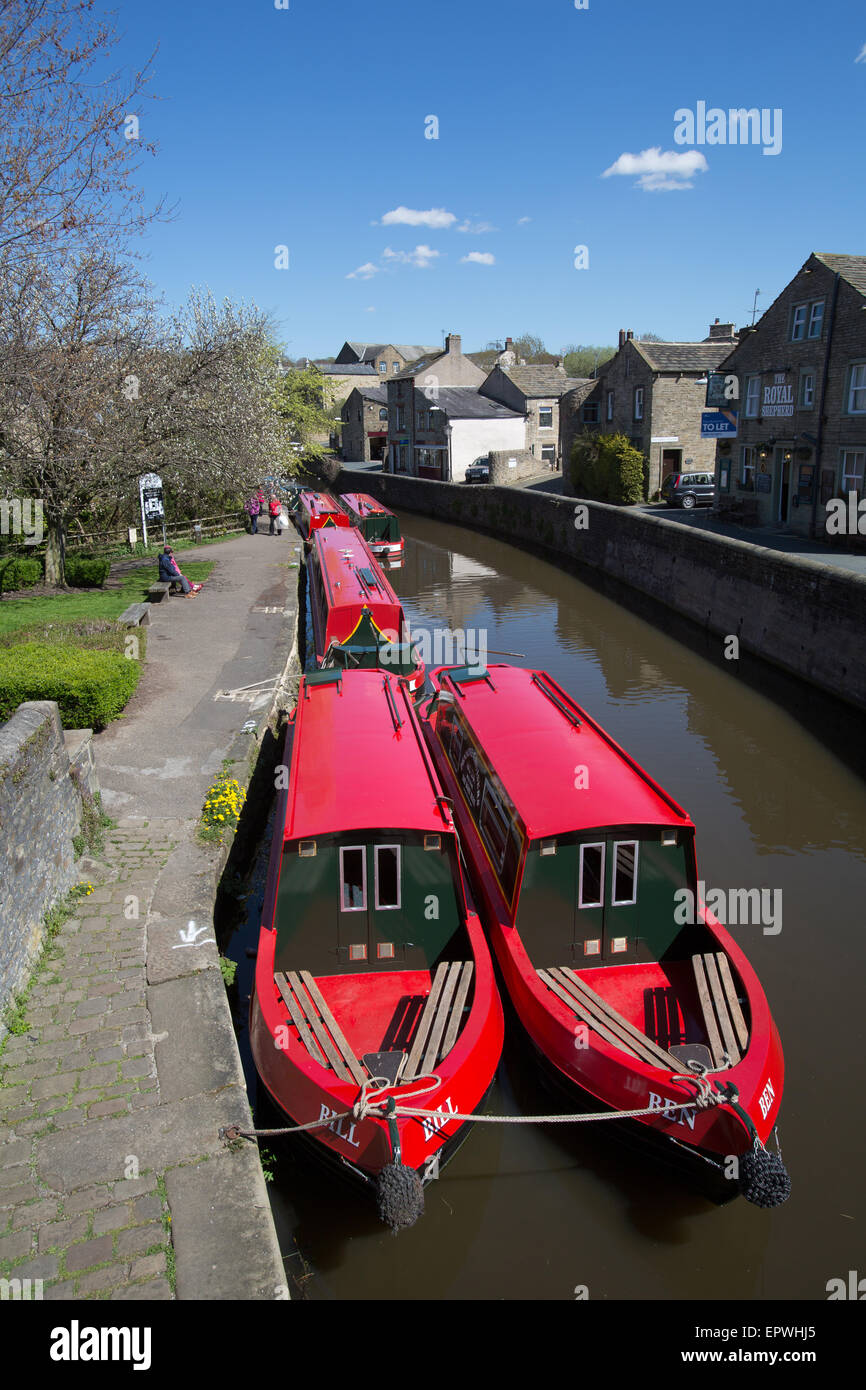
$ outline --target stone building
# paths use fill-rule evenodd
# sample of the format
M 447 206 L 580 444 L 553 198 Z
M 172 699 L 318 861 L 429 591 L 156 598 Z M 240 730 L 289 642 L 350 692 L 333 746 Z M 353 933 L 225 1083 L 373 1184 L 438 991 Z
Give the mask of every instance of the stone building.
M 863 497 L 866 462 L 866 256 L 814 252 L 753 328 L 744 331 L 736 347 L 718 364 L 721 375 L 735 377 L 738 393 L 738 433 L 735 441 L 717 440 L 716 475 L 720 511 L 751 514 L 762 524 L 773 524 L 803 535 L 827 536 L 827 504 L 834 498 Z
M 341 410 L 342 427 L 340 449 L 341 458 L 346 461 L 369 462 L 382 461 L 387 450 L 388 418 L 387 391 L 385 387 L 378 384 L 359 386 L 352 390 Z
M 538 460 L 539 468 L 545 465 L 553 469 L 561 469 L 560 436 L 560 399 L 581 384 L 580 379 L 568 377 L 560 361 L 553 364 L 514 364 L 500 360 L 490 372 L 480 389 L 481 393 L 526 417 L 526 449 Z
M 441 351 L 441 347 L 409 344 L 376 344 L 346 341 L 335 359 L 335 366 L 354 364 L 368 366 L 380 380 L 384 380 L 401 372 L 412 362 L 422 357 L 434 355 Z
M 598 384 L 580 405 L 580 423 L 591 432 L 624 434 L 645 457 L 647 494 L 650 499 L 657 495 L 665 477 L 672 472 L 699 470 L 712 471 L 715 460 L 715 439 L 701 439 L 701 417 L 705 406 L 707 373 L 716 369 L 736 341 L 734 324 L 711 324 L 708 338 L 698 343 L 635 341 L 632 332 L 620 330 L 617 354 L 600 368 Z
M 443 421 L 435 416 L 440 389 L 448 387 L 474 387 L 476 392 L 487 374 L 462 352 L 462 341 L 459 335 L 449 334 L 444 347 L 414 360 L 404 371 L 388 379 L 388 455 L 384 466 L 387 471 L 431 478 L 443 479 L 449 477 L 450 461 Z

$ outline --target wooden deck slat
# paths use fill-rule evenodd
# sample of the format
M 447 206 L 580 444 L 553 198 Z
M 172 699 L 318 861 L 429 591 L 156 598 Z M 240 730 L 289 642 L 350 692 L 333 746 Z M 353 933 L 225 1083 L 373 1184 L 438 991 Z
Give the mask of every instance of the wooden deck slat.
M 474 970 L 474 963 L 470 961 L 464 963 L 452 1007 L 447 1029 L 440 1048 L 440 1059 L 446 1057 L 453 1047 L 459 1034 L 462 1016 Z
M 719 977 L 715 956 L 708 952 L 704 957 L 704 964 L 725 1046 L 732 1065 L 737 1065 L 740 1059 L 740 1055 L 724 993 Z
M 716 1068 L 724 1067 L 724 1051 L 716 1020 L 704 969 L 703 959 L 699 953 L 692 956 L 693 967 L 707 1035 L 714 1062 Z
M 433 1070 L 439 1057 L 439 1047 L 449 1018 L 452 1001 L 462 967 L 462 962 L 455 961 L 450 964 L 432 1026 L 422 1065 L 422 1074 Z
M 344 1060 L 337 1049 L 317 1013 L 315 1005 L 302 984 L 297 972 L 287 972 L 288 979 L 303 1010 L 308 1021 L 337 1076 L 342 1080 L 351 1080 L 352 1078 Z
M 748 1047 L 749 1037 L 749 1031 L 737 997 L 728 959 L 724 953 L 719 952 L 716 957 L 720 975 L 725 991 L 731 1015 L 741 1048 L 744 1054 Z
M 410 1081 L 416 1076 L 419 1061 L 432 1025 L 438 1000 L 448 969 L 447 962 L 442 962 L 437 968 L 427 1000 L 415 1031 L 403 1078 Z
M 687 1073 L 689 1069 L 673 1055 L 656 1043 L 616 1010 L 612 1005 L 578 977 L 574 971 L 568 967 L 562 967 L 562 975 L 586 996 L 592 1005 L 602 1010 L 605 1021 L 616 1024 L 633 1046 L 638 1047 L 649 1053 L 652 1063 L 683 1074 Z
M 352 1078 L 362 1087 L 367 1078 L 360 1062 L 355 1055 L 338 1024 L 327 1002 L 319 989 L 315 980 L 308 971 L 300 971 L 301 978 L 320 1013 L 324 1022 L 340 1052 Z
M 549 988 L 588 1025 L 613 1046 L 640 1060 L 637 1053 L 618 1035 L 614 1033 L 592 1013 L 582 1001 L 564 988 L 545 970 L 540 969 L 536 972 L 545 985 Z
M 274 978 L 281 996 L 298 1031 L 302 1040 L 311 1056 L 323 1067 L 328 1067 L 330 1064 L 320 1049 L 308 1026 L 301 1007 L 295 997 L 284 972 L 277 972 Z

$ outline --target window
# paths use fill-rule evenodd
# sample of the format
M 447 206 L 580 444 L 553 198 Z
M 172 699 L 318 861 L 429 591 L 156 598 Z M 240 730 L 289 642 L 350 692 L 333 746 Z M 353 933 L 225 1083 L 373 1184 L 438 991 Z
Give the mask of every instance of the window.
M 608 391 L 606 397 L 607 406 L 606 417 L 608 421 L 612 421 L 614 412 L 614 391 Z
M 841 460 L 841 492 L 846 495 L 852 491 L 858 494 L 863 493 L 864 477 L 864 467 L 866 467 L 866 451 L 858 450 L 843 450 Z
M 579 908 L 602 906 L 605 847 L 603 843 L 581 845 L 580 850 L 579 877 L 579 891 L 578 904 Z
M 361 846 L 340 848 L 341 911 L 362 911 L 366 909 L 366 860 L 365 849 Z
M 539 429 L 553 429 L 553 406 L 539 406 Z
M 799 403 L 801 409 L 812 409 L 814 406 L 815 372 L 805 372 L 801 374 L 800 383 L 800 399 Z
M 400 365 L 399 361 L 392 361 L 392 373 L 397 374 L 400 369 Z
M 375 850 L 375 906 L 377 910 L 395 910 L 401 907 L 400 878 L 400 845 L 376 845 Z
M 805 333 L 805 328 L 807 305 L 803 304 L 794 307 L 792 316 L 791 337 L 792 341 L 803 340 Z
M 381 407 L 379 410 L 379 421 L 388 421 L 388 409 L 385 407 Z
M 634 420 L 642 420 L 644 412 L 644 387 L 636 387 L 634 393 Z
M 744 413 L 747 418 L 756 418 L 759 413 L 760 391 L 760 376 L 755 375 L 747 377 Z
M 807 338 L 814 340 L 821 337 L 823 323 L 824 301 L 820 300 L 801 304 L 794 306 L 792 312 L 790 337 L 792 341 L 801 341 Z
M 379 366 L 379 370 L 382 375 L 387 373 L 387 361 L 380 361 Z
M 811 305 L 809 318 L 808 333 L 807 335 L 809 339 L 815 339 L 820 338 L 822 329 L 824 306 L 824 301 L 818 301 Z
M 403 431 L 406 427 L 405 418 L 405 408 L 402 404 L 397 407 L 397 415 L 396 428 Z
M 866 363 L 852 365 L 850 374 L 847 407 L 847 414 L 859 414 L 866 413 Z
M 744 445 L 741 450 L 741 471 L 738 483 L 739 490 L 755 491 L 755 478 L 756 448 Z
M 541 457 L 543 462 L 548 465 L 555 466 L 556 462 L 556 450 L 555 446 L 542 446 Z
M 597 424 L 599 420 L 599 404 L 596 400 L 595 402 L 587 402 L 582 408 L 582 419 L 585 424 Z
M 612 905 L 627 905 L 636 903 L 637 888 L 638 842 L 634 841 L 616 842 L 614 846 L 614 863 Z

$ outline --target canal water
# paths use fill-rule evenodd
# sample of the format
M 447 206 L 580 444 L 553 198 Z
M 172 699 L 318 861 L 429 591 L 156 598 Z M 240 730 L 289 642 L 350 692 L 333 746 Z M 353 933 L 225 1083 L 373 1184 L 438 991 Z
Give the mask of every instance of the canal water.
M 866 810 L 861 723 L 775 675 L 723 660 L 721 640 L 636 613 L 634 599 L 616 600 L 548 561 L 464 528 L 406 516 L 406 564 L 390 574 L 415 634 L 426 632 L 448 660 L 446 630 L 469 633 L 470 646 L 486 641 L 489 663 L 506 659 L 495 652 L 521 653 L 519 663 L 546 669 L 684 806 L 696 823 L 699 871 L 708 887 L 771 889 L 781 893 L 781 929 L 731 927 L 762 981 L 781 1034 L 787 1072 L 778 1133 L 793 1192 L 784 1207 L 764 1212 L 739 1198 L 720 1208 L 611 1137 L 603 1127 L 477 1126 L 426 1195 L 426 1213 L 416 1227 L 392 1238 L 361 1193 L 344 1186 L 289 1139 L 264 1141 L 269 1189 L 292 1296 L 314 1300 L 511 1299 L 826 1299 L 828 1280 L 866 1269 L 862 1079 L 864 1036 L 864 833 Z M 225 952 L 239 963 L 233 998 L 250 1095 L 258 1100 L 245 1025 L 268 847 L 266 834 Z M 506 1050 L 486 1109 L 491 1113 L 543 1113 L 552 1107 L 513 1017 L 507 1018 Z M 280 1123 L 261 1108 L 258 1123 Z

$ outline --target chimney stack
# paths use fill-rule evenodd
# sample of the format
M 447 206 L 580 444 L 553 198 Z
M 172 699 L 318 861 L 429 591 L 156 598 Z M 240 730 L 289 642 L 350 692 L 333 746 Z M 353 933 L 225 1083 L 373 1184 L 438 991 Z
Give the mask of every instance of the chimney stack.
M 510 352 L 513 348 L 513 340 L 511 337 L 507 337 L 505 341 L 505 350 Z
M 625 330 L 619 330 L 618 345 L 619 348 L 621 348 L 625 345 L 626 337 Z
M 630 341 L 632 340 L 634 335 L 632 330 L 628 330 L 627 335 L 627 340 Z
M 462 340 L 461 335 L 450 334 L 446 336 L 445 348 L 447 352 L 453 352 L 459 355 L 463 352 L 461 346 Z
M 724 340 L 731 340 L 736 336 L 735 331 L 735 325 L 732 323 L 721 323 L 717 317 L 713 324 L 709 325 L 709 341 Z

